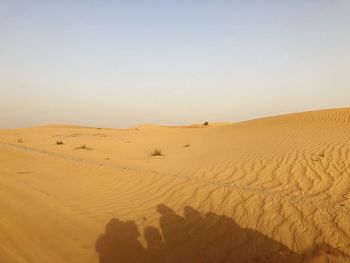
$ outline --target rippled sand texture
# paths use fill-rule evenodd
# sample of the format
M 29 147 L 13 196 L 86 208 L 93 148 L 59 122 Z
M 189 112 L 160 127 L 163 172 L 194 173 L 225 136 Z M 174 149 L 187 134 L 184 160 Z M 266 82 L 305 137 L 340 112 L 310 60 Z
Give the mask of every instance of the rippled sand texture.
M 145 126 L 124 130 L 63 126 L 52 126 L 0 131 L 0 262 L 254 262 L 350 262 L 350 109 L 336 109 L 271 117 L 233 124 L 226 123 L 206 126 L 169 127 Z M 150 156 L 155 148 L 161 149 L 163 156 Z

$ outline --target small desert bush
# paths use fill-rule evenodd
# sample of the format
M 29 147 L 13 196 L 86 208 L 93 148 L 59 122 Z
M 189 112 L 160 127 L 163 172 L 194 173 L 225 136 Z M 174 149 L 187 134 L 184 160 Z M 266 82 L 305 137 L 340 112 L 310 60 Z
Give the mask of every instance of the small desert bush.
M 22 138 L 18 138 L 17 141 L 19 143 L 23 142 L 23 139 Z
M 56 141 L 56 145 L 63 145 L 64 144 L 63 141 Z
M 203 123 L 204 126 L 208 126 L 209 124 L 207 121 Z
M 162 156 L 163 154 L 162 155 L 162 150 L 158 148 L 157 148 L 153 150 L 151 154 L 151 156 Z
M 190 147 L 190 144 L 187 144 L 183 147 L 187 148 Z
M 89 150 L 90 150 L 92 149 L 88 147 L 84 144 L 82 145 L 81 145 L 75 149 Z

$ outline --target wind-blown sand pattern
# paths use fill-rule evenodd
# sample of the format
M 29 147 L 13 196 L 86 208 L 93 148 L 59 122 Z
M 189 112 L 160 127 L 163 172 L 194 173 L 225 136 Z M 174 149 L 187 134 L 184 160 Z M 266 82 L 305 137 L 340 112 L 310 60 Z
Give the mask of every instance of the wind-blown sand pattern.
M 233 124 L 227 123 L 205 126 L 172 127 L 144 126 L 124 130 L 63 126 L 52 126 L 0 131 L 0 262 L 230 262 L 350 262 L 350 109 L 337 109 L 294 114 L 267 118 Z M 156 148 L 161 148 L 163 155 L 154 157 L 150 153 Z M 64 145 L 57 145 L 56 141 L 62 141 Z

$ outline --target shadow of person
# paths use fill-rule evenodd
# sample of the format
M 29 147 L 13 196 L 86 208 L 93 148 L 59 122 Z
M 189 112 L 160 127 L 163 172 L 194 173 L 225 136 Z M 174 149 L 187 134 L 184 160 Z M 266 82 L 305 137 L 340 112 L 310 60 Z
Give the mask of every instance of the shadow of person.
M 184 216 L 177 215 L 173 210 L 164 205 L 158 205 L 157 210 L 160 214 L 159 225 L 164 237 L 164 248 L 167 249 L 167 262 L 284 262 L 302 262 L 302 257 L 278 242 L 256 231 L 242 228 L 232 219 L 228 217 L 212 213 L 208 213 L 203 215 L 196 210 L 189 206 L 184 207 Z
M 147 245 L 147 248 L 148 256 L 144 259 L 138 262 L 148 262 L 146 261 L 153 262 L 166 262 L 167 250 L 165 247 L 165 244 L 161 235 L 157 228 L 151 227 L 146 227 L 144 231 L 144 237 L 146 241 Z
M 183 232 L 184 225 L 185 221 L 183 217 L 177 214 L 170 208 L 162 204 L 157 206 L 157 210 L 160 215 L 159 223 L 167 250 L 172 251 L 181 245 L 183 239 L 187 237 Z
M 109 223 L 106 225 L 104 234 L 100 236 L 96 242 L 95 248 L 99 256 L 99 262 L 102 263 L 127 262 L 134 263 L 140 262 L 139 259 L 146 257 L 146 252 L 144 248 L 138 240 L 138 238 L 140 235 L 137 225 L 131 221 L 123 222 L 117 219 L 111 219 Z
M 282 244 L 254 230 L 241 227 L 231 218 L 213 213 L 202 214 L 190 206 L 186 206 L 182 217 L 164 204 L 157 205 L 157 210 L 160 215 L 159 222 L 160 230 L 153 227 L 145 227 L 143 235 L 147 245 L 145 249 L 139 241 L 140 234 L 136 224 L 131 221 L 123 222 L 117 219 L 112 219 L 106 226 L 105 233 L 100 236 L 96 243 L 96 249 L 101 263 L 119 262 L 124 263 L 138 262 L 142 263 L 153 262 L 185 263 L 200 262 L 285 262 L 295 263 L 300 262 L 315 262 L 314 259 L 321 258 L 327 258 L 331 253 L 334 257 L 340 255 L 338 251 L 328 246 L 320 247 L 303 254 L 297 254 Z

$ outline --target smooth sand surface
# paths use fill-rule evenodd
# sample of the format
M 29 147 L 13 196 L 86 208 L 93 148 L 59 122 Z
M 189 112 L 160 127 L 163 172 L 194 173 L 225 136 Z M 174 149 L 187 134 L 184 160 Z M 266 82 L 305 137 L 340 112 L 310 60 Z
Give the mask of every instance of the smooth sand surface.
M 219 125 L 178 127 L 162 127 L 147 125 L 125 130 L 64 126 L 45 126 L 32 128 L 0 131 L 0 262 L 99 262 L 103 263 L 112 262 L 350 262 L 350 109 L 335 109 L 271 117 L 233 124 L 225 123 Z M 161 149 L 163 155 L 154 157 L 150 153 L 156 148 Z M 56 145 L 61 140 L 64 145 Z

